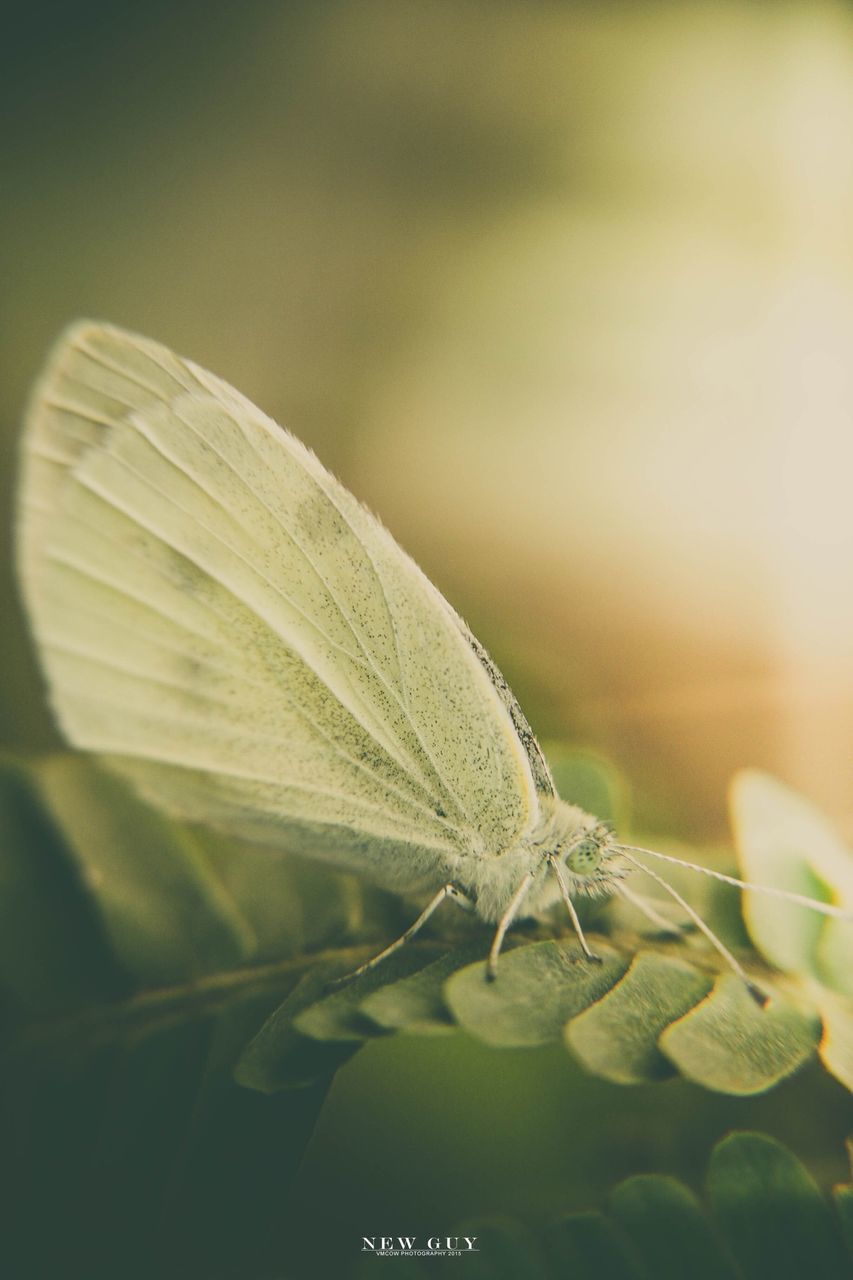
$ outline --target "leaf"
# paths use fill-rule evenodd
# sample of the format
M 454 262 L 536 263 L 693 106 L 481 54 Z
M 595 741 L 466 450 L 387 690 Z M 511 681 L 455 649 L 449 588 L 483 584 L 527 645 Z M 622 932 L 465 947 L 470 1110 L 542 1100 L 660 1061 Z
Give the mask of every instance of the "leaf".
M 7 1023 L 48 1017 L 126 994 L 131 985 L 115 963 L 94 903 L 81 884 L 75 868 L 69 864 L 61 834 L 45 811 L 28 770 L 11 761 L 0 770 L 0 989 Z
M 622 1182 L 611 1195 L 609 1210 L 613 1222 L 625 1233 L 647 1268 L 648 1274 L 658 1280 L 682 1280 L 686 1275 L 692 1280 L 736 1280 L 734 1272 L 695 1197 L 674 1178 L 652 1175 L 639 1175 Z
M 448 1034 L 454 1030 L 454 1021 L 444 997 L 444 987 L 447 979 L 458 970 L 481 958 L 489 944 L 477 941 L 449 952 L 440 959 L 409 976 L 389 982 L 361 1001 L 362 1012 L 380 1027 L 417 1034 Z
M 353 878 L 318 868 L 265 847 L 239 842 L 213 831 L 193 827 L 190 833 L 224 890 L 237 905 L 254 938 L 253 960 L 267 962 L 337 944 L 345 937 L 357 938 L 376 927 L 378 936 L 397 927 L 396 907 L 392 918 L 383 910 L 377 910 L 380 894 L 370 900 Z
M 34 777 L 45 806 L 63 836 L 68 857 L 76 864 L 81 879 L 100 913 L 116 959 L 139 985 L 155 986 L 242 964 L 253 952 L 254 937 L 233 901 L 223 891 L 188 834 L 135 797 L 127 787 L 81 758 L 68 756 L 47 759 L 34 766 Z
M 546 1231 L 555 1265 L 552 1275 L 588 1280 L 769 1280 L 840 1280 L 853 1274 L 853 1231 L 845 1242 L 829 1204 L 795 1156 L 780 1143 L 759 1133 L 734 1133 L 723 1139 L 712 1152 L 707 1180 L 707 1194 L 713 1214 L 675 1177 L 638 1174 L 619 1183 L 611 1193 L 606 1211 L 575 1213 L 560 1219 Z M 842 1215 L 853 1207 L 845 1186 L 836 1193 Z
M 315 1001 L 296 1016 L 294 1026 L 300 1033 L 322 1041 L 363 1041 L 371 1036 L 383 1033 L 382 1029 L 362 1011 L 362 1002 L 374 991 L 409 975 L 424 967 L 428 958 L 418 948 L 410 947 L 398 951 L 377 967 L 350 981 L 346 985 Z
M 413 947 L 388 958 L 388 963 L 329 993 L 329 982 L 350 972 L 354 966 L 352 961 L 337 960 L 314 968 L 304 976 L 288 997 L 269 1017 L 244 1050 L 237 1065 L 235 1074 L 239 1084 L 268 1094 L 284 1088 L 300 1087 L 331 1074 L 354 1054 L 366 1039 L 386 1033 L 385 1029 L 362 1011 L 362 1004 L 370 994 L 388 982 L 393 989 L 428 964 L 431 955 Z
M 821 813 L 802 798 L 766 774 L 746 770 L 735 777 L 731 791 L 732 818 L 742 872 L 746 880 L 783 889 L 823 901 L 834 901 L 853 912 L 853 856 Z M 749 932 L 760 952 L 773 964 L 785 972 L 814 975 L 837 989 L 853 996 L 853 923 L 829 919 L 802 906 L 756 893 L 745 893 L 743 909 Z
M 803 1276 L 821 1280 L 844 1280 L 851 1275 L 851 1259 L 846 1257 L 836 1221 L 813 1179 L 794 1156 L 779 1143 L 760 1133 L 739 1133 L 722 1140 L 713 1152 L 708 1177 L 708 1196 L 721 1233 L 746 1280 L 763 1280 L 770 1275 L 776 1280 L 802 1280 Z
M 445 993 L 448 1004 L 459 1025 L 488 1044 L 499 1046 L 531 1046 L 559 1039 L 566 1021 L 606 993 L 627 968 L 627 960 L 609 948 L 598 946 L 602 963 L 591 963 L 585 959 L 576 944 L 545 942 L 518 947 L 502 956 L 497 982 L 487 982 L 485 961 L 472 964 L 454 974 L 446 984 Z
M 567 747 L 560 743 L 546 743 L 546 753 L 559 796 L 571 798 L 572 803 L 623 830 L 627 828 L 630 816 L 630 790 L 622 773 L 606 758 L 589 750 Z
M 662 1031 L 705 997 L 713 985 L 711 978 L 681 961 L 643 952 L 636 957 L 626 975 L 602 998 L 570 1022 L 566 1029 L 567 1042 L 587 1069 L 617 1083 L 632 1083 L 663 1078 L 673 1074 L 673 1067 L 658 1049 L 658 1038 Z
M 738 1095 L 762 1093 L 796 1070 L 811 1056 L 818 1042 L 820 1027 L 817 1019 L 775 1000 L 765 1009 L 760 1009 L 741 981 L 732 975 L 723 975 L 706 999 L 663 1032 L 659 1043 L 663 1052 L 687 1078 L 706 1087 Z
M 302 1087 L 324 1078 L 328 1078 L 358 1050 L 363 1038 L 355 1037 L 336 1042 L 318 1041 L 299 1032 L 294 1025 L 295 1018 L 322 996 L 330 980 L 344 971 L 339 964 L 317 967 L 303 977 L 288 997 L 270 1015 L 244 1049 L 235 1067 L 235 1079 L 239 1085 L 268 1094 L 284 1089 Z

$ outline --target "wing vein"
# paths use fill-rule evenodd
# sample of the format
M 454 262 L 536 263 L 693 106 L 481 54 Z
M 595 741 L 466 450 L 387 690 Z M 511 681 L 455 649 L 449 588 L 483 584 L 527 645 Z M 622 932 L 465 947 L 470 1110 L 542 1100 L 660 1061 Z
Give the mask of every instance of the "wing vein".
M 473 819 L 454 789 L 442 774 L 435 760 L 427 747 L 407 705 L 374 662 L 368 648 L 331 586 L 303 545 L 293 532 L 282 524 L 279 515 L 271 509 L 261 496 L 249 488 L 245 479 L 227 458 L 199 433 L 196 427 L 181 415 L 176 404 L 172 404 L 171 409 L 189 431 L 217 456 L 255 501 L 259 501 L 299 553 L 328 593 L 359 649 L 366 657 L 369 668 L 405 717 L 419 746 L 425 760 L 445 795 L 453 804 L 463 821 L 473 826 Z M 394 639 L 398 669 L 401 663 L 398 636 L 383 583 L 375 562 L 345 514 L 331 496 L 325 486 L 320 486 L 367 556 L 380 589 Z M 140 422 L 134 421 L 132 425 L 170 462 L 181 469 L 216 505 L 222 508 L 221 502 L 170 454 L 165 452 Z M 242 433 L 257 457 L 266 465 L 251 439 L 239 424 Z M 240 522 L 236 521 L 248 536 L 252 536 Z M 402 672 L 400 668 L 400 686 L 404 688 Z M 364 668 L 366 664 L 362 661 L 358 664 Z M 279 594 L 287 598 L 279 588 Z M 236 519 L 229 510 L 228 515 Z
M 130 369 L 111 360 L 104 353 L 93 348 L 81 337 L 77 344 L 78 350 L 89 359 L 109 372 L 113 373 L 157 399 L 168 405 L 169 400 L 161 389 L 150 383 Z M 161 361 L 158 366 L 179 386 L 186 387 Z M 141 351 L 145 356 L 150 355 L 140 344 L 134 344 L 137 351 Z
M 115 425 L 114 420 L 96 413 L 91 409 L 80 404 L 64 400 L 54 396 L 42 395 L 41 403 L 56 411 L 80 418 L 106 428 L 111 428 Z M 71 432 L 65 432 L 81 443 L 81 438 L 76 436 Z
M 45 651 L 53 651 L 129 677 L 139 684 L 146 683 L 164 688 L 225 712 L 226 719 L 220 725 L 230 730 L 235 723 L 233 703 L 201 690 L 187 688 L 185 684 L 155 676 L 97 651 L 63 641 L 48 638 L 41 641 Z M 446 819 L 440 818 L 432 807 L 414 794 L 408 794 L 360 758 L 344 748 L 316 723 L 307 714 L 290 695 L 279 687 L 276 692 L 282 696 L 294 714 L 307 726 L 309 733 L 322 741 L 338 759 L 368 777 L 378 788 L 395 797 L 411 810 L 418 812 L 450 833 L 458 830 Z M 198 659 L 199 666 L 220 673 L 264 694 L 269 695 L 269 686 L 249 679 L 241 672 L 225 669 L 204 659 Z M 252 740 L 280 748 L 285 759 L 290 745 L 285 737 L 259 729 L 253 724 L 251 734 Z M 146 636 L 146 642 L 180 657 L 187 656 L 183 653 Z M 97 620 L 99 616 L 94 610 L 81 610 Z M 194 726 L 195 721 L 191 718 L 183 722 Z M 110 626 L 115 626 L 114 620 L 109 619 Z M 211 722 L 207 720 L 203 722 L 207 727 Z
M 132 751 L 123 745 L 120 749 L 99 748 L 99 753 L 108 755 L 113 759 L 123 758 L 145 760 L 160 765 L 232 779 L 253 784 L 259 783 L 279 789 L 283 788 L 302 792 L 307 796 L 314 796 L 339 801 L 365 814 L 382 818 L 390 827 L 394 827 L 393 817 L 384 806 L 372 805 L 347 793 L 308 784 L 290 782 L 260 774 L 256 770 L 244 771 L 234 768 L 211 764 L 187 765 L 186 758 L 171 754 L 166 750 L 158 750 L 155 754 L 142 749 Z M 456 852 L 453 846 L 428 839 L 418 828 L 407 828 L 406 824 L 396 824 L 401 831 L 409 830 L 411 834 L 407 836 L 398 833 L 395 838 L 444 853 Z M 351 819 L 332 820 L 323 818 L 320 825 L 330 826 L 353 827 Z M 99 701 L 96 695 L 86 695 L 93 701 Z
M 456 824 L 442 819 L 435 811 L 434 807 L 428 803 L 429 791 L 418 777 L 413 774 L 407 762 L 399 760 L 376 736 L 365 723 L 351 708 L 347 708 L 348 713 L 362 729 L 377 745 L 402 771 L 410 780 L 427 798 L 426 802 L 413 795 L 411 801 L 419 805 L 432 821 L 436 821 L 454 831 L 461 830 Z M 47 553 L 49 558 L 89 577 L 93 580 L 117 591 L 149 608 L 163 616 L 166 620 L 170 620 L 168 615 L 163 613 L 152 606 L 148 600 L 127 590 L 125 585 L 104 577 L 92 571 L 90 567 L 73 560 L 61 551 L 53 549 Z M 156 530 L 133 515 L 109 495 L 104 494 L 101 487 L 89 483 L 90 478 L 78 477 L 78 483 L 82 483 L 103 500 L 129 518 L 134 520 L 149 531 L 154 536 L 161 540 L 161 536 Z M 279 683 L 276 690 L 278 695 L 284 697 L 288 704 L 301 715 L 306 722 L 315 727 L 298 707 L 298 705 Z M 227 616 L 221 614 L 210 602 L 200 602 L 211 612 L 222 620 L 227 627 L 228 621 Z M 119 460 L 129 470 L 143 482 L 150 487 L 148 480 L 123 460 Z M 370 776 L 374 778 L 379 784 L 385 786 L 389 785 L 383 777 L 373 769 L 369 769 Z M 217 579 L 222 588 L 245 606 L 245 601 L 235 594 L 233 590 L 224 583 Z M 353 763 L 364 769 L 364 762 L 360 761 L 353 757 L 349 757 Z M 170 497 L 169 502 L 179 510 L 185 510 Z M 304 658 L 294 646 L 293 651 L 305 662 Z M 262 619 L 266 627 L 272 631 L 270 623 Z M 81 520 L 81 524 L 91 528 L 87 522 Z M 309 662 L 305 664 L 313 671 Z M 203 566 L 197 565 L 205 573 Z M 323 679 L 315 671 L 318 679 Z M 280 635 L 275 630 L 273 634 Z M 330 639 L 328 643 L 335 644 Z M 206 526 L 202 526 L 210 533 Z M 178 553 L 184 555 L 183 551 Z
M 193 522 L 263 582 L 283 601 L 290 605 L 299 616 L 332 648 L 342 653 L 356 665 L 364 667 L 364 663 L 325 633 L 287 594 L 283 592 L 241 554 L 221 538 L 218 534 L 179 503 L 169 494 L 159 492 L 144 476 L 123 459 L 115 457 L 115 461 L 176 510 L 190 517 Z M 172 545 L 155 526 L 122 504 L 116 495 L 88 476 L 79 475 L 78 482 L 128 519 L 133 521 L 167 546 Z M 244 607 L 250 607 L 247 601 L 233 588 L 217 577 L 217 582 Z M 194 556 L 184 551 L 179 551 L 185 558 L 203 573 L 209 574 L 209 570 Z M 307 665 L 311 665 L 290 637 L 281 636 Z M 378 742 L 382 741 L 364 719 L 357 717 L 365 731 Z
M 224 546 L 264 582 L 285 602 L 333 649 L 344 654 L 357 667 L 376 676 L 381 682 L 389 696 L 395 701 L 414 731 L 417 741 L 422 742 L 417 729 L 397 696 L 370 658 L 369 654 L 326 582 L 299 542 L 264 502 L 260 503 L 302 556 L 319 581 L 329 592 L 359 651 L 353 652 L 336 641 L 300 607 L 293 597 L 286 592 L 193 513 L 189 512 L 170 495 L 159 491 L 157 495 L 191 518 L 214 539 Z M 138 417 L 134 416 L 127 424 L 152 446 L 163 459 L 178 470 L 250 538 L 254 539 L 253 533 L 229 510 L 224 507 L 220 499 L 154 438 Z M 429 788 L 423 775 L 413 768 L 414 762 L 410 757 L 402 761 L 398 754 L 389 748 L 388 742 L 359 715 L 357 718 L 365 730 L 400 766 L 403 770 L 418 780 L 421 787 L 428 794 Z M 427 751 L 422 747 L 424 756 L 447 799 L 452 800 L 462 821 L 471 825 L 471 818 L 437 770 Z M 245 480 L 216 449 L 179 415 L 173 403 L 171 409 L 189 431 L 220 458 L 243 487 L 247 488 Z M 151 482 L 125 459 L 114 454 L 115 459 L 148 488 L 153 488 Z M 294 645 L 294 649 L 319 678 L 324 679 L 303 652 Z M 350 685 L 350 694 L 364 711 L 363 704 L 354 689 Z M 97 487 L 95 491 L 107 501 L 112 500 Z M 394 735 L 394 741 L 398 751 L 401 745 Z M 250 490 L 250 495 L 258 501 L 257 495 Z M 155 529 L 149 529 L 156 536 L 160 536 Z

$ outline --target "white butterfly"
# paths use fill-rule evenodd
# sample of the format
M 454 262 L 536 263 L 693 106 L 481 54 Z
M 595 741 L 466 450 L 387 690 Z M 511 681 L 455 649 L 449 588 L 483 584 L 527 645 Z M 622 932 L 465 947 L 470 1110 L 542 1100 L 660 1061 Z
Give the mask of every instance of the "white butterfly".
M 505 679 L 457 614 L 376 519 L 326 471 L 311 452 L 224 382 L 158 344 L 102 324 L 81 322 L 63 334 L 34 393 L 25 430 L 18 549 L 23 594 L 58 720 L 71 743 L 97 753 L 167 811 L 365 874 L 386 888 L 434 895 L 411 929 L 363 968 L 371 967 L 415 932 L 447 896 L 497 925 L 488 968 L 493 976 L 504 935 L 515 918 L 537 914 L 562 897 L 584 951 L 592 959 L 572 898 L 622 892 L 659 924 L 667 923 L 622 883 L 637 868 L 661 883 L 746 982 L 741 966 L 679 894 L 633 856 L 644 851 L 619 843 L 607 825 L 558 797 L 543 754 Z M 828 914 L 844 915 L 835 907 L 798 899 Z

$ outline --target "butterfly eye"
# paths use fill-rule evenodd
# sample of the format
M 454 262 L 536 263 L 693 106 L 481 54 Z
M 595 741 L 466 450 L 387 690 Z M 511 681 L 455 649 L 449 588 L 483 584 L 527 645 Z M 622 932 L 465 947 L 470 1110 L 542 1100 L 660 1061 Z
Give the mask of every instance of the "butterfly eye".
M 595 872 L 601 863 L 602 856 L 600 843 L 592 838 L 586 838 L 573 848 L 567 857 L 566 864 L 569 870 L 578 875 L 589 875 Z

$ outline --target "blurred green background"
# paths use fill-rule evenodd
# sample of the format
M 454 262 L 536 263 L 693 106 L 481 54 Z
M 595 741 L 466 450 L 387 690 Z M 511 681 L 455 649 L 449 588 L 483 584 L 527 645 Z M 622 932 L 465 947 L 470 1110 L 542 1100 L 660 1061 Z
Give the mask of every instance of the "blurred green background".
M 832 3 L 549 3 L 419 0 L 101 4 L 10 6 L 0 58 L 3 172 L 0 211 L 0 420 L 2 456 L 0 718 L 5 747 L 42 748 L 56 743 L 14 594 L 10 535 L 16 440 L 27 390 L 57 330 L 79 314 L 107 319 L 151 335 L 222 375 L 297 433 L 384 521 L 467 619 L 508 675 L 539 735 L 601 750 L 631 778 L 646 825 L 703 840 L 725 833 L 725 781 L 739 765 L 766 766 L 822 804 L 843 827 L 853 823 L 853 593 L 851 589 L 853 410 L 853 12 Z M 598 1167 L 571 1165 L 574 1078 L 562 1054 L 492 1054 L 461 1042 L 375 1044 L 340 1073 L 290 1210 L 320 1230 L 332 1194 L 340 1231 L 406 1231 L 406 1205 L 435 1211 L 426 1227 L 445 1232 L 451 1215 L 512 1206 L 540 1213 L 544 1185 L 563 1203 L 594 1203 L 613 1177 L 646 1168 L 701 1169 L 711 1139 L 730 1124 L 774 1122 L 827 1177 L 841 1175 L 840 1099 L 825 1081 L 799 1080 L 761 1104 L 702 1099 L 687 1085 L 652 1091 L 640 1137 L 631 1137 L 640 1095 L 596 1082 L 594 1106 L 614 1118 Z M 660 1139 L 650 1136 L 648 1107 L 661 1107 Z

